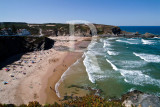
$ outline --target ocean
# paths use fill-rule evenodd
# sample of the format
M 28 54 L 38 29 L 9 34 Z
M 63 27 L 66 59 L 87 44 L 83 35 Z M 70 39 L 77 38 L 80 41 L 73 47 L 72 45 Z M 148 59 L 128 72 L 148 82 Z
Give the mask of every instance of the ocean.
M 138 38 L 120 38 L 97 38 L 93 39 L 88 48 L 84 53 L 83 57 L 80 59 L 69 68 L 61 78 L 63 81 L 59 87 L 59 93 L 61 97 L 68 95 L 84 95 L 90 93 L 86 90 L 81 87 L 89 87 L 93 89 L 98 89 L 102 90 L 101 96 L 108 98 L 113 97 L 120 98 L 122 94 L 133 90 L 137 90 L 148 93 L 154 94 L 160 96 L 160 38 L 152 38 L 148 39 Z
M 160 26 L 119 26 L 121 29 L 122 30 L 130 32 L 135 32 L 133 33 L 138 32 L 141 34 L 145 34 L 146 32 L 149 33 L 157 35 L 160 35 Z

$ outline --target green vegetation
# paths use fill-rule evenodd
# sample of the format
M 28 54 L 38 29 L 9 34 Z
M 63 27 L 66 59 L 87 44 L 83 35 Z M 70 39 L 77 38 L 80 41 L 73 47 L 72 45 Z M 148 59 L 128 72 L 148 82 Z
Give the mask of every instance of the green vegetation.
M 26 29 L 33 35 L 38 35 L 39 33 L 39 28 L 29 27 L 27 23 L 17 22 L 2 22 L 4 23 L 0 23 L 0 29 L 7 28 L 5 29 L 11 28 L 13 31 L 13 33 L 16 33 L 18 29 Z
M 75 99 L 71 99 L 71 100 L 64 103 L 63 104 L 63 105 L 79 107 L 84 106 L 89 107 L 93 106 L 94 107 L 126 107 L 119 101 L 108 101 L 98 96 L 94 95 L 86 95 L 88 96 L 80 97 L 76 97 Z
M 19 29 L 27 29 L 31 34 L 32 35 L 39 35 L 39 30 L 42 29 L 42 34 L 46 36 L 68 36 L 69 34 L 69 24 L 52 23 L 38 24 L 31 24 L 15 22 L 2 22 L 4 23 L 0 23 L 0 29 L 7 28 L 11 28 L 13 31 L 13 33 L 17 33 L 15 32 Z M 97 34 L 99 35 L 108 34 L 112 34 L 112 33 L 116 34 L 120 34 L 121 32 L 120 28 L 115 26 L 105 25 L 94 24 L 94 26 L 95 26 L 97 30 Z M 87 25 L 81 24 L 75 24 L 75 34 L 78 36 L 92 36 L 91 30 L 90 29 Z
M 9 105 L 5 104 L 0 104 L 0 107 L 125 107 L 122 103 L 121 101 L 108 101 L 98 96 L 92 95 L 86 95 L 88 96 L 80 97 L 76 97 L 69 100 L 65 101 L 60 104 L 56 103 L 56 102 L 53 104 L 47 104 L 43 105 L 39 104 L 40 103 L 35 101 L 33 102 L 29 102 L 29 104 L 25 105 L 27 104 L 23 104 L 19 106 L 8 104 Z

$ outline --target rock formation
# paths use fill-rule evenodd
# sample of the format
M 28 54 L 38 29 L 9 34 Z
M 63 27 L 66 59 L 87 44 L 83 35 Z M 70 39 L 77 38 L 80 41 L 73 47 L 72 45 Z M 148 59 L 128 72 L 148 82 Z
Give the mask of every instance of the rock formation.
M 53 47 L 54 43 L 54 41 L 48 38 L 44 37 L 28 37 L 12 36 L 0 36 L 0 61 L 4 60 L 9 57 L 14 55 L 24 53 L 33 51 L 38 50 L 48 49 Z
M 154 95 L 149 94 L 145 93 L 135 90 L 131 92 L 127 92 L 129 93 L 123 95 L 122 98 L 123 104 L 125 104 L 125 106 L 129 107 L 133 107 L 131 105 L 138 107 L 140 104 L 140 107 L 160 107 L 160 98 Z

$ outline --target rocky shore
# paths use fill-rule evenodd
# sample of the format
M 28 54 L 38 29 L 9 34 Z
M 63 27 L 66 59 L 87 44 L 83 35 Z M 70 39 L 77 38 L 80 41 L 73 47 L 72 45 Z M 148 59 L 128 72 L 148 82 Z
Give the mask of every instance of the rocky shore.
M 56 29 L 52 30 L 43 30 L 43 34 L 50 35 L 50 38 L 44 37 L 34 37 L 30 36 L 26 37 L 10 36 L 0 36 L 0 62 L 1 62 L 12 56 L 19 54 L 22 54 L 21 60 L 13 62 L 9 65 L 12 69 L 11 68 L 9 73 L 5 68 L 1 70 L 7 72 L 1 72 L 1 81 L 7 84 L 3 83 L 0 91 L 1 96 L 5 95 L 4 99 L 5 98 L 10 100 L 3 101 L 3 97 L 0 100 L 6 103 L 13 103 L 18 104 L 27 103 L 34 100 L 38 101 L 43 104 L 47 102 L 51 104 L 51 103 L 55 101 L 59 102 L 59 99 L 56 94 L 57 93 L 54 87 L 60 78 L 62 74 L 66 71 L 67 68 L 73 64 L 76 60 L 82 56 L 82 53 L 73 53 L 68 52 L 70 47 L 70 42 L 74 42 L 69 40 L 69 35 L 64 27 L 59 27 L 57 31 Z M 136 91 L 129 92 L 123 95 L 120 101 L 128 107 L 132 107 L 132 105 L 137 106 L 141 105 L 141 107 L 150 107 L 148 106 L 156 107 L 160 107 L 160 98 L 154 95 L 149 94 L 145 93 L 135 90 Z M 98 32 L 99 36 L 104 37 L 125 37 L 129 38 L 138 37 L 147 38 L 160 37 L 157 35 L 150 34 L 148 33 L 144 34 L 124 32 L 118 27 L 112 26 L 96 25 Z M 81 48 L 85 48 L 89 45 L 88 41 L 92 39 L 85 37 L 76 37 L 75 41 L 76 43 L 76 47 Z M 85 26 L 77 25 L 76 36 L 91 36 L 91 31 Z M 99 95 L 101 90 L 94 90 L 89 87 L 88 86 L 87 90 L 89 90 L 96 95 Z M 19 66 L 15 67 L 20 61 L 23 67 Z M 84 47 L 84 41 L 88 44 Z M 15 90 L 12 95 L 11 90 Z M 4 65 L 1 63 L 0 67 Z M 57 41 L 55 46 L 55 40 Z M 42 52 L 41 50 L 47 50 Z M 35 52 L 33 53 L 27 53 L 29 52 Z M 13 97 L 9 98 L 9 95 Z M 84 87 L 78 87 L 81 88 L 86 88 Z M 51 48 L 54 46 L 53 50 Z M 76 85 L 72 87 L 77 87 Z
M 137 107 L 141 106 L 139 107 L 160 107 L 160 97 L 146 93 L 140 92 L 142 91 L 135 90 L 130 92 L 129 92 L 123 95 L 122 94 L 122 99 L 123 105 L 124 103 L 126 107 L 132 107 L 132 105 Z

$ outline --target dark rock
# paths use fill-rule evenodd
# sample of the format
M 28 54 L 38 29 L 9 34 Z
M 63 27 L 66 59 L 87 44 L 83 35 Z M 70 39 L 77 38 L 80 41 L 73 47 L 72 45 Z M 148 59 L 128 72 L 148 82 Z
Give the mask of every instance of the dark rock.
M 43 50 L 44 48 L 44 50 L 52 48 L 54 44 L 54 41 L 48 38 L 44 37 L 28 37 L 12 36 L 0 36 L 0 62 L 14 55 L 23 53 L 39 50 Z
M 75 24 L 74 27 L 75 27 L 75 31 L 74 35 L 77 36 L 86 36 L 101 35 L 114 34 L 116 35 L 121 33 L 121 29 L 120 28 L 116 26 L 106 25 L 97 24 L 93 24 L 95 27 L 97 31 L 97 34 L 94 30 L 94 32 L 91 32 L 91 28 L 90 30 L 89 26 L 82 24 Z M 69 29 L 69 24 L 52 24 L 55 25 L 55 26 L 51 28 L 52 27 L 44 26 L 47 24 L 43 24 L 43 28 L 41 24 L 39 27 L 40 28 L 41 28 L 43 32 L 42 33 L 47 36 L 70 36 Z
M 148 106 L 155 107 L 160 107 L 160 101 L 159 97 L 158 97 L 154 95 L 143 93 L 140 91 L 135 90 L 131 92 L 127 92 L 129 93 L 123 95 L 122 98 L 123 103 L 126 105 L 124 106 L 131 107 L 131 105 L 137 106 L 141 105 L 141 107 L 150 107 Z
M 155 35 L 150 33 L 145 33 L 143 36 L 147 38 L 151 38 L 155 37 Z
M 112 28 L 113 35 L 114 34 L 120 34 L 121 33 L 121 29 L 118 27 L 114 27 L 116 28 Z

